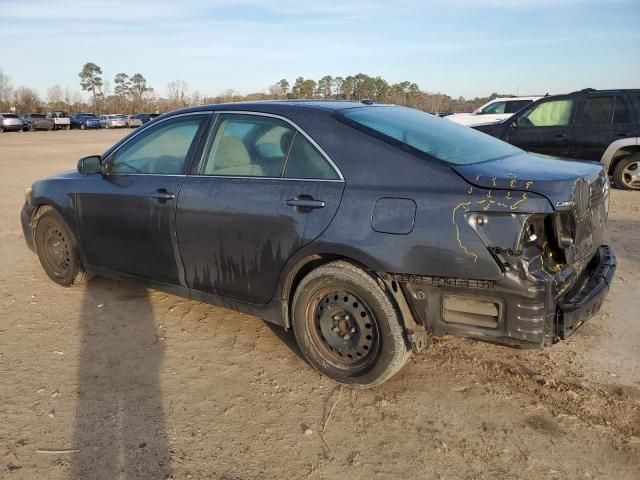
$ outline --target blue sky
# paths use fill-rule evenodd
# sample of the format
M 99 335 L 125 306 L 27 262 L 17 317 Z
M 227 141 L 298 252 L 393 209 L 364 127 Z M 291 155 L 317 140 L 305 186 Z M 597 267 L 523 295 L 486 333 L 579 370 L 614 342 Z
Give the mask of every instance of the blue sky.
M 293 82 L 297 76 L 316 79 L 326 74 L 344 76 L 361 72 L 393 82 L 408 80 L 416 82 L 423 90 L 444 92 L 453 96 L 484 96 L 494 92 L 528 94 L 558 93 L 586 87 L 603 88 L 640 87 L 640 0 L 397 0 L 393 1 L 331 0 L 308 2 L 301 0 L 80 0 L 0 0 L 1 39 L 0 69 L 11 77 L 13 85 L 33 86 L 43 93 L 55 83 L 79 90 L 77 75 L 85 61 L 99 64 L 111 83 L 116 72 L 142 73 L 160 95 L 171 80 L 185 80 L 190 88 L 210 97 L 230 88 L 243 93 L 262 91 L 283 77 Z

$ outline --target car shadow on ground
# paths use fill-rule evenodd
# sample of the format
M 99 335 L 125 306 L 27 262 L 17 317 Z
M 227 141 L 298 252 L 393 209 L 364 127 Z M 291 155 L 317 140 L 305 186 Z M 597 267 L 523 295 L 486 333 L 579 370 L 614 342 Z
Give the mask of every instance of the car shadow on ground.
M 280 341 L 290 349 L 290 351 L 299 357 L 306 362 L 306 360 L 296 341 L 294 333 L 292 329 L 286 330 L 282 327 L 278 325 L 272 323 L 265 320 L 264 322 L 269 328 L 280 340 Z
M 78 378 L 78 395 L 73 443 L 79 452 L 74 455 L 71 478 L 75 480 L 127 478 L 163 479 L 170 475 L 170 462 L 160 383 L 160 374 L 163 362 L 163 346 L 158 336 L 148 290 L 141 287 L 95 277 L 86 288 L 80 317 L 81 339 Z

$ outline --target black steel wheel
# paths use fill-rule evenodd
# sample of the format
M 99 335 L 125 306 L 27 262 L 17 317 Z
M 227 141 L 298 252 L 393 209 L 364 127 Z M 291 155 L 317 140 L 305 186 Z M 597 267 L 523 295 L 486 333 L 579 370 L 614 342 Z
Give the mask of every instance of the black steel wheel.
M 313 300 L 308 305 L 305 317 L 310 324 L 308 328 L 316 348 L 323 351 L 327 358 L 331 358 L 332 363 L 343 369 L 356 370 L 364 368 L 374 360 L 380 346 L 377 322 L 370 308 L 365 302 L 352 292 L 342 290 L 336 291 L 330 287 L 323 292 L 318 292 Z
M 55 282 L 65 287 L 74 284 L 84 283 L 89 277 L 82 267 L 77 251 L 75 238 L 59 213 L 48 206 L 36 214 L 35 223 L 34 242 L 40 262 L 48 276 Z
M 293 299 L 292 309 L 294 334 L 304 355 L 310 364 L 324 374 L 339 382 L 362 388 L 378 385 L 394 375 L 404 364 L 409 356 L 400 320 L 392 299 L 374 277 L 347 261 L 335 261 L 311 271 L 299 284 Z

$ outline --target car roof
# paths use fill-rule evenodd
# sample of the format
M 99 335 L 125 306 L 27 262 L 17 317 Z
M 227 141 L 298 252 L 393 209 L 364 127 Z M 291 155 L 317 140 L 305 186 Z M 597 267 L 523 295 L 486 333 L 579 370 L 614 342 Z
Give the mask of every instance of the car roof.
M 518 97 L 501 97 L 495 98 L 490 102 L 501 101 L 509 101 L 536 100 L 543 97 L 541 96 L 520 96 Z
M 303 110 L 330 113 L 343 110 L 362 107 L 389 106 L 389 104 L 379 104 L 367 102 L 331 100 L 267 100 L 265 101 L 233 102 L 229 103 L 211 104 L 183 109 L 179 111 L 183 113 L 198 111 L 202 111 L 217 110 L 221 111 L 225 110 L 254 111 L 277 114 L 292 110 L 298 111 Z

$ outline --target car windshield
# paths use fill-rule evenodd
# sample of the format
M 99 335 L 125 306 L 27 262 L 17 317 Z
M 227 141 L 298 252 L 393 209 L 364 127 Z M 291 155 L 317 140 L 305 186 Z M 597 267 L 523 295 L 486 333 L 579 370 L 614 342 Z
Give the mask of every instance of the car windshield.
M 355 127 L 401 148 L 433 157 L 449 163 L 458 165 L 476 163 L 514 155 L 520 153 L 520 149 L 495 138 L 475 130 L 412 108 L 393 106 L 378 106 L 349 109 L 338 115 L 338 118 Z

